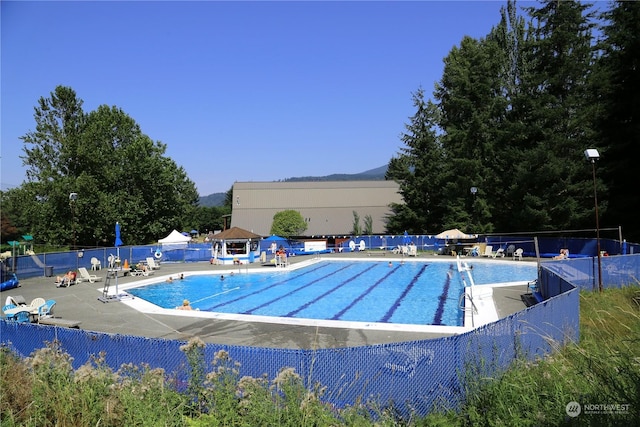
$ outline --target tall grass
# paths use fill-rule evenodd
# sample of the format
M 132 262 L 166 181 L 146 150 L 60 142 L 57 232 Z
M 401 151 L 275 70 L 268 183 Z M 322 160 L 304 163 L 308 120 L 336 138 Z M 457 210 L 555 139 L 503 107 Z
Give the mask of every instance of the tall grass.
M 517 360 L 507 372 L 497 378 L 480 378 L 469 373 L 476 371 L 470 368 L 464 381 L 469 388 L 467 399 L 459 413 L 432 414 L 424 420 L 446 420 L 451 425 L 494 426 L 554 426 L 564 425 L 623 426 L 640 425 L 640 291 L 637 286 L 620 289 L 607 289 L 603 293 L 585 292 L 580 293 L 580 313 L 581 336 L 579 344 L 566 346 L 546 358 L 532 362 Z M 581 404 L 581 413 L 571 417 L 567 412 L 567 406 L 571 401 Z M 619 405 L 616 407 L 605 407 L 596 405 Z
M 177 380 L 159 369 L 125 364 L 115 373 L 106 365 L 102 353 L 74 372 L 71 358 L 54 342 L 23 360 L 4 347 L 0 348 L 0 426 L 159 426 L 335 426 L 339 425 L 360 426 L 435 425 L 450 426 L 619 425 L 640 425 L 640 287 L 630 287 L 619 290 L 606 290 L 602 293 L 581 292 L 581 343 L 564 347 L 546 358 L 532 362 L 517 360 L 511 369 L 501 375 L 489 378 L 476 375 L 482 367 L 470 367 L 466 373 L 467 399 L 457 411 L 436 411 L 425 417 L 400 418 L 391 408 L 384 408 L 376 402 L 366 402 L 350 407 L 338 409 L 323 401 L 325 390 L 320 384 L 305 383 L 301 375 L 290 368 L 282 369 L 275 378 L 239 377 L 239 365 L 224 351 L 218 351 L 210 367 L 205 365 L 204 344 L 197 337 L 181 347 L 188 362 L 188 383 L 179 390 Z M 582 405 L 583 412 L 576 416 L 568 414 L 566 408 L 571 401 Z M 619 405 L 613 408 L 594 405 Z

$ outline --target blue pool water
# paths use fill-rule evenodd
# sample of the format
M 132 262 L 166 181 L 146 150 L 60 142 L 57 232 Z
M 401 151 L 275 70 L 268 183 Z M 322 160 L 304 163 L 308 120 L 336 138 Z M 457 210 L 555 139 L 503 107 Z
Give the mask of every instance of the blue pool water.
M 184 279 L 169 283 L 165 282 L 129 289 L 129 293 L 161 307 L 171 309 L 180 305 L 187 298 L 193 307 L 203 311 L 280 317 L 406 324 L 462 326 L 463 314 L 459 307 L 459 299 L 465 288 L 454 263 L 442 262 L 408 262 L 403 264 L 396 262 L 391 266 L 386 262 L 323 261 L 294 271 L 275 269 L 269 272 L 228 275 L 222 281 L 220 275 L 186 275 Z M 537 276 L 535 266 L 517 264 L 473 263 L 473 277 L 477 285 L 492 283 L 531 280 Z

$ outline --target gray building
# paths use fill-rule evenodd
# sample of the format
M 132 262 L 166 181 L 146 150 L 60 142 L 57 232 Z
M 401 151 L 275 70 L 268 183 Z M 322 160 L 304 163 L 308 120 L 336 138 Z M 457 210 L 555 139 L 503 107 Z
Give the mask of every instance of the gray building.
M 235 182 L 233 188 L 233 201 L 231 226 L 245 229 L 264 236 L 269 236 L 274 214 L 286 210 L 297 210 L 307 222 L 308 226 L 304 234 L 310 236 L 349 235 L 353 229 L 354 211 L 360 216 L 360 226 L 364 229 L 364 217 L 370 215 L 373 220 L 373 234 L 385 233 L 385 219 L 391 212 L 389 205 L 393 203 L 402 203 L 398 182 L 379 180 L 377 181 L 326 181 L 304 182 Z

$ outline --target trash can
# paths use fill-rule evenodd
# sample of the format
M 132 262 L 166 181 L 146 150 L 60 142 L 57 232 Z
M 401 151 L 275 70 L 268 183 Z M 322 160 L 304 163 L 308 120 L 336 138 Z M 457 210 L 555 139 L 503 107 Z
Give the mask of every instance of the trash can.
M 53 266 L 45 266 L 45 276 L 48 277 L 53 277 Z

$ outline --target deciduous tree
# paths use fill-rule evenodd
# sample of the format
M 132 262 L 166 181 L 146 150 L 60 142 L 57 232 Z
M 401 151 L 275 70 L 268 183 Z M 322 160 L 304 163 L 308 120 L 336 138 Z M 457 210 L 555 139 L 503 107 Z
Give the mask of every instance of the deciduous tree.
M 274 215 L 270 233 L 289 239 L 296 236 L 301 236 L 307 228 L 307 223 L 299 212 L 294 210 L 287 210 L 278 212 Z
M 165 156 L 166 145 L 152 140 L 142 132 L 138 124 L 120 108 L 101 105 L 94 111 L 86 113 L 82 110 L 82 102 L 70 87 L 59 86 L 46 98 L 40 98 L 34 114 L 36 127 L 21 138 L 25 145 L 23 160 L 27 168 L 27 181 L 14 193 L 9 194 L 11 210 L 8 214 L 37 240 L 63 245 L 76 241 L 80 245 L 113 244 L 116 220 L 121 224 L 124 244 L 139 244 L 154 241 L 169 230 L 188 224 L 198 199 L 194 183 L 187 177 L 186 172 L 171 159 Z M 70 204 L 69 193 L 78 193 L 77 201 Z

